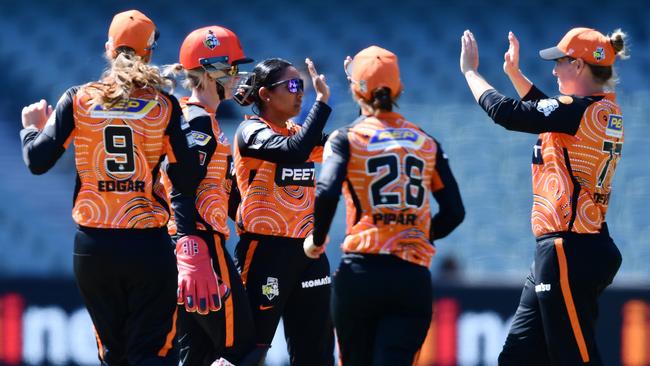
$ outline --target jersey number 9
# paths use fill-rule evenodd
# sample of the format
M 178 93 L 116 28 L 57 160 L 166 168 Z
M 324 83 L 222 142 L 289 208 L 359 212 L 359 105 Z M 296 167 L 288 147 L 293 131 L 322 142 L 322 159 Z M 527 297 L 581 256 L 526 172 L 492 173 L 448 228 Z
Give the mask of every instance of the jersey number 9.
M 107 126 L 104 130 L 104 144 L 106 153 L 110 156 L 106 158 L 105 164 L 106 170 L 109 174 L 114 173 L 131 173 L 135 172 L 133 136 L 132 129 L 128 126 Z

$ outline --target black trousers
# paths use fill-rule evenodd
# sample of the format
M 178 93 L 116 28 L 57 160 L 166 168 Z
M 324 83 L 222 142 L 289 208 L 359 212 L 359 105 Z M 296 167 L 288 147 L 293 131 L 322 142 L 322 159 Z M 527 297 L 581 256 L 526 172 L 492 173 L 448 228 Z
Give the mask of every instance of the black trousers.
M 499 357 L 499 365 L 602 365 L 594 334 L 598 311 L 598 298 L 604 289 L 611 283 L 621 264 L 621 255 L 605 226 L 602 234 L 566 234 L 554 235 L 538 239 L 533 266 L 524 287 L 521 299 L 503 349 Z
M 333 318 L 338 338 L 341 359 L 344 366 L 390 365 L 412 365 L 416 354 L 424 341 L 431 321 L 433 294 L 431 276 L 428 268 L 413 264 L 391 255 L 367 255 L 350 253 L 343 256 L 340 266 L 334 276 L 332 303 Z
M 111 229 L 97 229 L 80 227 L 76 232 L 74 254 L 74 272 L 77 283 L 95 328 L 101 364 L 113 366 L 174 366 L 178 364 L 178 356 L 172 342 L 175 335 L 177 272 L 172 242 L 165 228 L 121 230 Z
M 291 365 L 308 366 L 333 366 L 333 361 L 334 334 L 329 310 L 330 298 L 330 270 L 328 261 L 325 255 L 315 260 L 306 257 L 302 248 L 303 239 L 296 239 L 248 234 L 242 234 L 235 250 L 235 257 L 248 295 L 257 333 L 256 339 L 258 344 L 270 345 L 281 317 L 282 317 Z
M 231 294 L 222 304 L 222 308 L 218 311 L 203 315 L 186 312 L 184 305 L 179 305 L 178 337 L 180 349 L 181 365 L 192 366 L 210 365 L 216 359 L 222 357 L 234 364 L 240 366 L 245 358 L 255 350 L 255 334 L 253 321 L 247 296 L 239 274 L 232 259 L 225 248 L 225 238 L 221 233 L 202 231 L 197 233 L 207 244 L 215 272 L 231 290 Z

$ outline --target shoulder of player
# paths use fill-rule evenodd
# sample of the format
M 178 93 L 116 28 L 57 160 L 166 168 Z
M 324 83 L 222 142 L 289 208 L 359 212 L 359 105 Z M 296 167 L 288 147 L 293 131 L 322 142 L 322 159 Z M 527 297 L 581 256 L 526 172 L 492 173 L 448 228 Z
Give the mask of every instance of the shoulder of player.
M 207 123 L 209 126 L 212 122 L 212 119 L 210 113 L 200 106 L 193 104 L 184 105 L 183 114 L 185 118 L 191 126 L 198 124 L 202 125 Z
M 236 131 L 236 139 L 238 143 L 250 144 L 253 143 L 253 139 L 257 136 L 262 132 L 269 134 L 273 134 L 273 131 L 267 124 L 256 118 L 248 118 L 241 122 Z

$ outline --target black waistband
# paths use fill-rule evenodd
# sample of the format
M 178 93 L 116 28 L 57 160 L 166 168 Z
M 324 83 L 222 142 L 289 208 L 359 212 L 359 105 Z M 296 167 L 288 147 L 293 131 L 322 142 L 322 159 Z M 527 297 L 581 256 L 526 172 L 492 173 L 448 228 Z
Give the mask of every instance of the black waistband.
M 586 233 L 564 232 L 558 232 L 548 233 L 540 236 L 535 239 L 538 243 L 542 241 L 546 240 L 550 238 L 562 238 L 567 240 L 579 238 L 580 239 L 587 239 L 592 238 L 596 239 L 603 238 L 609 238 L 610 236 L 607 224 L 608 223 L 604 222 L 601 227 L 600 232 L 591 234 L 592 233 Z
M 155 233 L 162 232 L 167 233 L 167 228 L 166 226 L 155 228 L 144 228 L 140 229 L 132 228 L 100 228 L 92 227 L 77 225 L 77 230 L 82 232 L 89 233 L 114 233 L 118 234 L 123 233 Z

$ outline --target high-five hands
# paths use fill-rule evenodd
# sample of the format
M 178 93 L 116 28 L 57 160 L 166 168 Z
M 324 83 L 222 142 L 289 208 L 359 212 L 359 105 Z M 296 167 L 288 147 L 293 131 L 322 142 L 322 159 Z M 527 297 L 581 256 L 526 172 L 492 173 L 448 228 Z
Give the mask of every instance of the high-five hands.
M 316 100 L 327 104 L 330 94 L 330 90 L 326 82 L 325 76 L 322 74 L 318 74 L 316 69 L 312 60 L 307 57 L 305 60 L 312 82 L 314 89 L 316 93 Z
M 465 30 L 461 38 L 460 70 L 464 74 L 470 71 L 476 72 L 478 68 L 479 64 L 479 55 L 478 46 L 473 34 L 470 30 Z
M 519 42 L 513 32 L 508 33 L 509 46 L 508 50 L 505 52 L 504 57 L 503 70 L 506 75 L 511 76 L 520 71 L 519 62 Z

